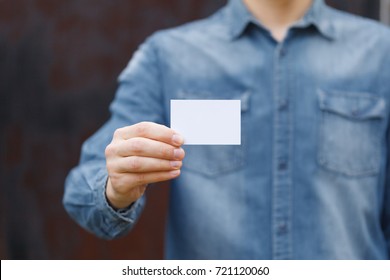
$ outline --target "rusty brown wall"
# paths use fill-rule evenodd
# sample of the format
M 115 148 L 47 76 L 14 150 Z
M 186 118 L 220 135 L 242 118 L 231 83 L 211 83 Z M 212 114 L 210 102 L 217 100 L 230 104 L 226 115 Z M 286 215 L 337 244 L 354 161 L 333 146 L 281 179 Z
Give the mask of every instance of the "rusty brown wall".
M 164 222 L 167 203 L 167 185 L 160 186 L 148 191 L 148 204 L 140 222 L 134 231 L 125 238 L 109 242 L 100 240 L 80 229 L 66 214 L 61 205 L 64 179 L 70 168 L 77 163 L 81 144 L 90 135 L 108 118 L 108 105 L 114 96 L 117 76 L 126 64 L 132 53 L 145 37 L 158 29 L 169 27 L 210 14 L 226 1 L 187 0 L 11 0 L 0 0 L 0 212 L 0 258 L 20 259 L 162 259 Z M 378 1 L 363 0 L 355 1 L 335 1 L 328 1 L 337 7 L 374 18 L 378 18 Z

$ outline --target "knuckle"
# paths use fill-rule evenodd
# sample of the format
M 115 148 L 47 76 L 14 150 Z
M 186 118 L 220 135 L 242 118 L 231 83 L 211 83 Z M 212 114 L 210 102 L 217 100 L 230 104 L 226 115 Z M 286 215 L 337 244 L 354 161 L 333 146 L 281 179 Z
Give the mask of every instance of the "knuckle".
M 111 144 L 107 145 L 105 149 L 105 154 L 106 158 L 108 158 L 114 155 L 115 155 L 116 152 L 115 145 L 114 146 L 111 142 Z
M 137 153 L 141 152 L 143 149 L 143 144 L 141 140 L 142 139 L 132 138 L 130 141 L 129 147 L 132 152 Z
M 108 174 L 110 177 L 114 175 L 115 174 L 112 174 L 114 169 L 114 165 L 113 165 L 112 161 L 106 161 L 106 167 L 109 174 Z
M 168 158 L 172 158 L 173 154 L 173 150 L 164 146 L 161 146 L 160 149 L 160 153 L 163 157 Z
M 148 126 L 149 126 L 148 122 L 141 122 L 139 123 L 135 126 L 136 134 L 140 136 L 145 136 L 147 134 Z
M 115 139 L 116 138 L 121 138 L 121 137 L 123 134 L 123 128 L 119 128 L 115 130 L 113 135 Z
M 141 159 L 139 157 L 135 156 L 133 156 L 132 158 L 131 156 L 130 163 L 130 169 L 134 171 L 138 171 L 142 169 Z

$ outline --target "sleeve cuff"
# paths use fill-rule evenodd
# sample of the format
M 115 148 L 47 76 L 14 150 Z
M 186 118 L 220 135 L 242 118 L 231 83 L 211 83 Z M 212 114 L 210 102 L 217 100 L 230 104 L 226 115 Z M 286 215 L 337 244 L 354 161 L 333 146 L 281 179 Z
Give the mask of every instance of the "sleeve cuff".
M 114 210 L 109 204 L 106 197 L 105 193 L 106 183 L 108 178 L 108 174 L 105 170 L 101 170 L 97 177 L 96 185 L 97 187 L 94 192 L 94 199 L 97 206 L 102 215 L 105 228 L 110 228 L 110 235 L 122 235 L 122 231 L 127 231 L 131 229 L 137 221 L 144 207 L 145 201 L 145 197 L 143 196 L 136 201 L 130 206 L 124 209 Z

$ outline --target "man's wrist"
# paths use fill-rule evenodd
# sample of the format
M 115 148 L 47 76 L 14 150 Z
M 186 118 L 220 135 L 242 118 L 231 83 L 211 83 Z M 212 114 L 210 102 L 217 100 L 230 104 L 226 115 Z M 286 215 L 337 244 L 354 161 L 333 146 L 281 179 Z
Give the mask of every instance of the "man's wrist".
M 114 191 L 112 187 L 110 179 L 108 178 L 106 183 L 105 190 L 105 196 L 107 203 L 114 211 L 118 212 L 122 212 L 126 211 L 131 208 L 131 207 L 135 202 L 136 200 L 131 201 L 127 201 L 117 202 L 112 198 L 116 195 L 113 195 Z

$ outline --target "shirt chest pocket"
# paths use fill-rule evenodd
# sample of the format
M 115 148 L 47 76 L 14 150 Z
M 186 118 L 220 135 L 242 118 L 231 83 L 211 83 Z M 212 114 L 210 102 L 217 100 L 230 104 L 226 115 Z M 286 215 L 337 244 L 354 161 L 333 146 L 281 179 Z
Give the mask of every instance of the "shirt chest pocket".
M 328 169 L 349 176 L 365 176 L 374 175 L 379 172 L 381 160 L 381 150 L 384 131 L 384 120 L 386 109 L 385 100 L 377 96 L 367 93 L 337 92 L 332 92 L 318 91 L 320 114 L 320 123 L 319 146 L 318 158 L 319 164 Z
M 186 154 L 183 164 L 183 170 L 186 170 L 207 176 L 215 176 L 226 173 L 233 172 L 240 169 L 245 165 L 246 157 L 246 121 L 249 109 L 250 96 L 250 92 L 246 91 L 217 93 L 204 91 L 200 92 L 180 91 L 177 98 L 184 99 L 208 99 L 212 100 L 221 99 L 230 99 L 241 100 L 241 145 L 187 145 L 183 146 Z

